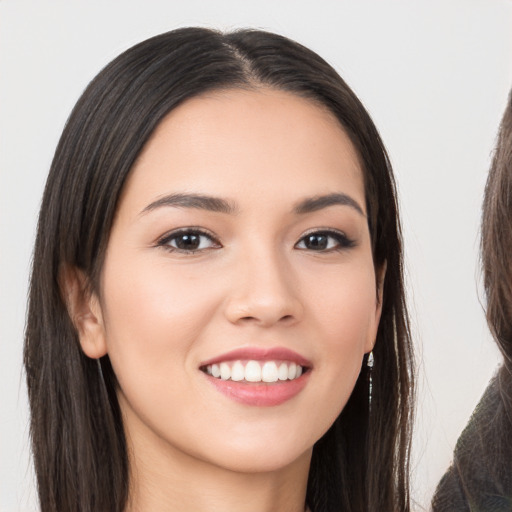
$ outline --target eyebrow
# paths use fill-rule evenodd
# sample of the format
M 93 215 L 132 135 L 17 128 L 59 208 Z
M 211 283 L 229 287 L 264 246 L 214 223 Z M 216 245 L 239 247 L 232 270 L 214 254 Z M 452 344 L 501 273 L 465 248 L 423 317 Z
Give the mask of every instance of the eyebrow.
M 200 194 L 177 193 L 164 196 L 151 203 L 142 210 L 142 214 L 149 212 L 161 207 L 191 208 L 198 209 L 221 213 L 232 214 L 236 213 L 238 210 L 235 204 L 227 200 L 221 198 L 208 196 Z
M 334 193 L 326 195 L 317 196 L 300 201 L 294 208 L 294 213 L 299 214 L 304 214 L 313 212 L 335 205 L 349 206 L 355 210 L 364 217 L 366 216 L 358 202 L 348 195 L 341 193 Z
M 162 207 L 189 208 L 200 209 L 219 213 L 232 214 L 236 214 L 239 210 L 236 203 L 225 199 L 201 194 L 183 193 L 176 193 L 161 197 L 151 203 L 142 210 L 141 215 Z M 293 209 L 294 213 L 299 215 L 314 212 L 335 205 L 348 206 L 352 208 L 364 217 L 366 217 L 360 205 L 353 198 L 346 194 L 340 193 L 333 193 L 325 195 L 312 197 L 302 200 L 295 205 Z

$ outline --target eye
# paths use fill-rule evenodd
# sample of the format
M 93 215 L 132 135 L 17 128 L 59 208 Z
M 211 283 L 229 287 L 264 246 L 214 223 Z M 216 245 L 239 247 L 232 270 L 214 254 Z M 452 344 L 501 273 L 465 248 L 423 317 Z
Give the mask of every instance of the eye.
M 297 249 L 321 252 L 325 252 L 339 250 L 349 248 L 355 245 L 355 242 L 347 237 L 344 233 L 332 230 L 321 230 L 309 233 L 299 240 L 295 246 Z
M 191 253 L 220 247 L 220 244 L 215 240 L 213 236 L 201 230 L 197 229 L 187 228 L 167 234 L 163 238 L 159 240 L 157 245 L 163 247 L 168 250 L 185 253 Z

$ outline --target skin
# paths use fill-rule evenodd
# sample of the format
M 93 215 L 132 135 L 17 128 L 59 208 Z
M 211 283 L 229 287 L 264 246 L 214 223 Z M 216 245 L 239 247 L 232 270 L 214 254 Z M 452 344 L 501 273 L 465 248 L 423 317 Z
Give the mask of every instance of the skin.
M 160 124 L 135 165 L 122 194 L 109 241 L 99 293 L 84 297 L 83 276 L 71 271 L 67 285 L 84 352 L 94 359 L 108 353 L 119 383 L 118 395 L 130 450 L 131 494 L 128 510 L 235 511 L 303 511 L 312 445 L 324 434 L 342 410 L 354 387 L 364 354 L 373 349 L 381 310 L 376 282 L 382 282 L 383 272 L 375 274 L 366 215 L 363 176 L 356 150 L 333 114 L 308 100 L 280 91 L 260 89 L 223 91 L 189 100 L 170 113 Z M 290 348 L 312 362 L 306 386 L 297 396 L 278 406 L 260 407 L 241 404 L 219 392 L 199 368 L 204 361 L 241 347 L 278 347 Z M 232 212 L 217 212 L 195 207 L 160 205 L 148 207 L 166 195 L 179 193 L 206 195 L 224 199 L 234 208 Z M 212 238 L 202 237 L 199 250 L 189 253 L 170 248 L 177 241 L 168 237 L 175 229 L 194 226 L 208 231 Z M 335 204 L 307 213 L 293 211 L 302 200 L 335 193 L 347 195 L 354 204 Z M 303 241 L 306 234 L 323 229 L 336 230 L 352 241 L 348 246 L 331 237 L 327 250 L 314 250 Z

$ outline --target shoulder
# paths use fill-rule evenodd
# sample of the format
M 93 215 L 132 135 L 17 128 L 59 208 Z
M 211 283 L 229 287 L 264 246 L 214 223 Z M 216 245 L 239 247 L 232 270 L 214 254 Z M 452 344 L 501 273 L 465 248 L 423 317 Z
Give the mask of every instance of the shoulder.
M 445 474 L 439 483 L 432 501 L 432 512 L 440 512 L 459 511 L 461 512 L 470 511 L 470 509 L 466 499 L 459 473 L 453 465 Z
M 432 502 L 432 508 L 434 512 L 468 511 L 473 512 L 503 512 L 512 510 L 512 450 L 510 444 L 512 433 L 503 406 L 497 381 L 493 379 L 483 395 L 470 420 L 457 442 L 452 466 L 440 481 Z

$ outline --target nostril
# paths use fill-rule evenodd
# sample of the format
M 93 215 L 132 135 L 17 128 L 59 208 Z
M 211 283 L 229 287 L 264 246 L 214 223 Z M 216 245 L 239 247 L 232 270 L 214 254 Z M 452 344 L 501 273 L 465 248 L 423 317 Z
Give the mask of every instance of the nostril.
M 245 322 L 254 321 L 256 320 L 255 317 L 251 316 L 244 316 L 239 319 L 239 321 Z
M 278 323 L 282 325 L 290 325 L 299 319 L 302 313 L 302 306 L 299 301 L 294 300 L 270 300 L 264 297 L 251 296 L 253 297 L 231 298 L 226 305 L 225 314 L 228 320 L 233 323 L 238 323 L 241 325 L 248 325 L 253 323 L 264 326 L 269 326 Z
M 258 321 L 258 319 L 254 316 L 244 316 L 240 318 L 239 317 L 239 321 L 245 323 L 254 321 Z M 289 322 L 293 320 L 295 316 L 291 315 L 285 315 L 278 319 L 280 320 L 277 321 L 284 322 Z

